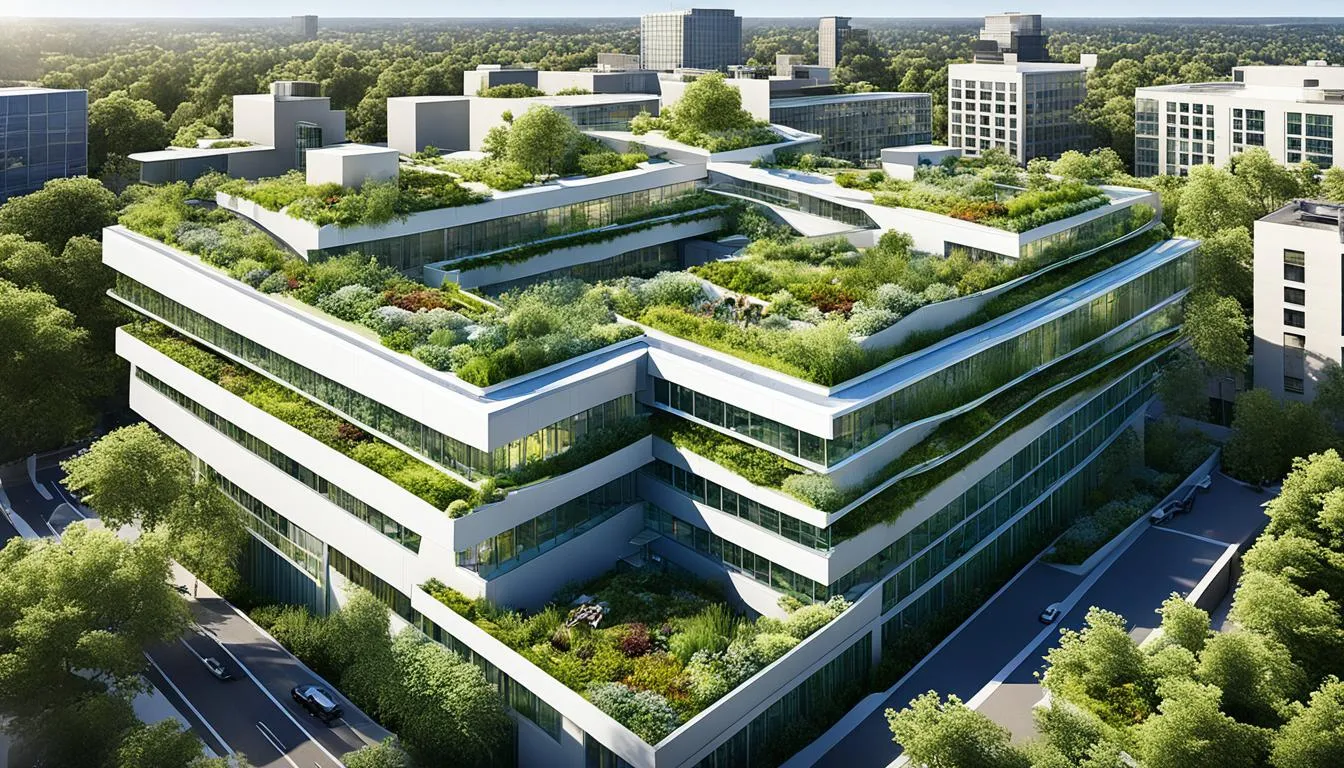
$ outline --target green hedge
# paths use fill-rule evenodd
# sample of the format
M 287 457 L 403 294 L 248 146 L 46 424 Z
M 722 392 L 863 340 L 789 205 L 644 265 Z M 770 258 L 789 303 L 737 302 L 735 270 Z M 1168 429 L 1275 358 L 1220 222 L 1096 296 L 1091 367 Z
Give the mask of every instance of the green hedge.
M 727 468 L 755 485 L 780 489 L 788 477 L 805 473 L 804 468 L 767 451 L 750 445 L 712 429 L 666 413 L 657 412 L 650 419 L 653 433 L 677 447 L 685 449 Z

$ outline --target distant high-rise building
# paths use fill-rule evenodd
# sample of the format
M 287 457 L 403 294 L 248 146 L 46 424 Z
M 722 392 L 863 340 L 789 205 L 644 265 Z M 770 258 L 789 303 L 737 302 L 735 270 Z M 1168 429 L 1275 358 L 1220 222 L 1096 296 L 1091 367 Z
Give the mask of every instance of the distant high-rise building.
M 741 20 L 732 10 L 724 9 L 696 9 L 648 14 L 641 17 L 641 64 L 644 69 L 666 71 L 685 68 L 694 69 L 721 70 L 742 61 Z
M 318 30 L 318 15 L 296 15 L 291 17 L 293 33 L 298 36 L 308 40 L 316 39 Z
M 1047 36 L 1042 30 L 1040 14 L 1003 13 L 986 16 L 979 40 L 974 47 L 973 55 L 975 63 L 1001 63 L 1005 61 L 1005 54 L 1013 54 L 1019 62 L 1045 62 L 1050 60 L 1045 45 Z
M 1087 150 L 1091 140 L 1087 127 L 1078 119 L 1076 111 L 1085 96 L 1087 68 L 1081 64 L 1015 62 L 1011 63 L 970 63 L 949 65 L 948 131 L 949 145 L 963 149 L 967 156 L 976 156 L 993 147 L 1002 148 L 1023 164 L 1035 157 L 1053 158 L 1070 149 Z
M 840 61 L 844 44 L 854 30 L 849 25 L 850 17 L 829 16 L 821 18 L 819 24 L 818 65 L 828 67 L 837 67 Z
M 20 87 L 0 89 L 0 168 L 0 203 L 11 197 L 38 191 L 48 180 L 87 174 L 87 92 L 83 90 L 65 90 Z

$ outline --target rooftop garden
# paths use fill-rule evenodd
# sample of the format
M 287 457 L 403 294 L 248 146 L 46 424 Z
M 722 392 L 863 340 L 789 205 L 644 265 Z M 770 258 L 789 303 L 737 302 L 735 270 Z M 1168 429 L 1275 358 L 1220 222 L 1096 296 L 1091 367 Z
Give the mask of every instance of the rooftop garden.
M 320 226 L 333 224 L 339 227 L 376 226 L 423 211 L 474 204 L 483 201 L 486 196 L 462 186 L 454 176 L 403 166 L 396 180 L 366 182 L 357 190 L 334 183 L 309 185 L 303 172 L 295 170 L 281 176 L 253 181 L 234 179 L 218 185 L 219 191 L 252 201 L 270 211 L 283 212 L 290 217 L 311 222 Z
M 790 612 L 785 620 L 763 617 L 753 620 L 736 614 L 727 604 L 719 587 L 676 571 L 657 572 L 642 570 L 603 575 L 589 584 L 564 586 L 556 595 L 555 602 L 530 615 L 495 607 L 483 599 L 473 600 L 433 579 L 422 589 L 585 698 L 652 745 L 829 623 L 850 605 L 842 598 L 805 606 L 788 597 L 780 601 Z M 597 604 L 604 608 L 596 627 L 580 619 Z M 579 607 L 572 607 L 580 594 L 592 598 Z
M 917 209 L 1018 233 L 1029 231 L 1049 223 L 1105 206 L 1110 202 L 1101 189 L 1078 181 L 1057 180 L 1040 173 L 1028 173 L 1014 167 L 988 166 L 974 171 L 950 162 L 918 169 L 914 180 L 908 181 L 891 178 L 881 171 L 842 171 L 834 177 L 840 186 L 870 191 L 878 205 Z
M 179 335 L 162 325 L 151 321 L 140 321 L 122 327 L 124 331 L 151 346 L 171 359 L 278 419 L 373 470 L 437 508 L 445 510 L 459 500 L 470 505 L 482 501 L 475 490 L 387 443 L 371 435 L 300 395 Z
M 665 273 L 648 280 L 628 280 L 611 284 L 612 304 L 620 314 L 667 333 L 807 381 L 830 387 L 1049 295 L 1135 255 L 1163 238 L 1156 230 L 1073 262 L 1032 259 L 996 263 L 955 255 L 947 258 L 913 253 L 908 236 L 889 231 L 874 247 L 861 251 L 843 240 L 761 240 L 751 243 L 743 257 L 694 267 L 687 273 Z M 1042 270 L 1047 265 L 1051 270 L 1002 293 L 971 315 L 947 327 L 914 333 L 895 345 L 864 349 L 858 340 L 885 329 L 922 305 L 966 295 Z M 1127 231 L 1151 218 L 1151 209 L 1138 205 Z M 698 277 L 736 294 L 713 299 Z
M 449 283 L 433 289 L 354 253 L 314 264 L 290 255 L 259 229 L 209 205 L 189 204 L 191 198 L 209 198 L 210 179 L 189 188 L 184 183 L 148 189 L 122 213 L 122 225 L 191 253 L 262 292 L 287 296 L 377 336 L 386 347 L 412 355 L 434 369 L 453 372 L 462 380 L 478 386 L 492 385 L 640 334 L 638 327 L 617 323 L 607 293 L 574 281 L 554 281 L 501 297 L 499 305 L 491 305 Z
M 682 98 L 674 106 L 662 108 L 658 118 L 643 112 L 630 121 L 630 130 L 637 135 L 660 130 L 669 139 L 716 153 L 781 142 L 781 137 L 764 121 L 757 120 L 741 106 L 741 92 L 728 84 L 721 73 L 713 73 L 699 78 L 688 85 Z
M 558 176 L 583 176 L 594 177 L 634 169 L 649 157 L 638 150 L 619 153 L 580 131 L 568 116 L 548 106 L 535 104 L 516 118 L 510 110 L 503 113 L 504 125 L 494 127 L 486 135 L 482 146 L 488 157 L 481 159 L 443 158 L 436 148 L 428 147 L 413 158 L 416 163 L 449 173 L 453 178 L 485 185 L 499 191 L 513 190 L 538 181 Z
M 652 433 L 672 444 L 718 463 L 756 485 L 777 489 L 821 511 L 836 512 L 892 478 L 945 457 L 949 460 L 901 479 L 846 515 L 834 526 L 835 543 L 852 537 L 881 522 L 892 522 L 924 494 L 1008 436 L 1071 397 L 1106 382 L 1169 346 L 1173 337 L 1165 335 L 1140 344 L 1114 360 L 1101 366 L 1110 353 L 1101 346 L 1061 361 L 1021 385 L 994 396 L 973 409 L 944 421 L 931 433 L 855 486 L 838 489 L 827 475 L 813 473 L 769 451 L 752 446 L 720 432 L 670 414 L 656 413 L 652 418 Z M 929 408 L 930 415 L 953 407 L 944 403 Z

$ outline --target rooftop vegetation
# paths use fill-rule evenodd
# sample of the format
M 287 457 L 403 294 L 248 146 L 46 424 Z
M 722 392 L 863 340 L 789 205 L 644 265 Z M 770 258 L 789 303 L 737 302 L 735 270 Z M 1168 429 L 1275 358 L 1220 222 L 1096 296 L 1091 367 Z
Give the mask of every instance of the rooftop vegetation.
M 638 327 L 616 323 L 605 293 L 571 280 L 546 283 L 501 298 L 501 306 L 492 306 L 450 284 L 431 289 L 355 253 L 312 264 L 283 251 L 267 234 L 221 210 L 187 203 L 192 197 L 208 197 L 209 179 L 191 187 L 178 183 L 148 190 L 123 212 L 121 222 L 129 228 L 192 253 L 262 292 L 286 295 L 344 321 L 370 329 L 388 348 L 410 354 L 436 370 L 451 371 L 470 384 L 488 386 L 640 334 Z
M 375 471 L 437 508 L 446 510 L 455 501 L 480 502 L 473 489 L 355 426 L 298 394 L 191 341 L 152 321 L 141 321 L 123 326 L 124 330 L 185 367 L 278 419 Z
M 1030 173 L 1001 166 L 988 166 L 974 171 L 951 163 L 918 169 L 913 181 L 893 179 L 880 170 L 866 171 L 845 171 L 836 175 L 835 182 L 841 186 L 871 191 L 878 205 L 918 209 L 1014 232 L 1023 232 L 1109 204 L 1109 200 L 1100 188 L 1077 181 L 1059 181 L 1040 173 Z
M 448 172 L 463 181 L 482 184 L 499 191 L 512 190 L 554 176 L 599 176 L 633 169 L 649 159 L 647 154 L 634 150 L 620 154 L 581 132 L 566 115 L 548 106 L 534 105 L 518 117 L 507 111 L 503 115 L 505 123 L 489 130 L 483 144 L 488 157 L 479 159 L 445 158 L 435 147 L 428 147 L 413 158 L 415 163 Z
M 713 73 L 699 78 L 688 85 L 682 98 L 674 106 L 662 108 L 657 118 L 644 111 L 631 120 L 630 130 L 638 136 L 653 131 L 661 131 L 670 139 L 716 153 L 781 142 L 781 137 L 764 121 L 757 120 L 741 106 L 741 92 L 729 85 L 721 73 Z
M 367 181 L 357 190 L 334 183 L 309 185 L 303 172 L 295 170 L 281 176 L 250 182 L 239 178 L 218 184 L 219 191 L 255 202 L 268 210 L 285 213 L 293 218 L 309 221 L 320 226 L 333 224 L 339 227 L 376 226 L 422 211 L 474 204 L 482 201 L 485 196 L 464 187 L 451 175 L 402 166 L 397 180 Z
M 507 83 L 495 86 L 482 86 L 476 91 L 476 96 L 491 98 L 520 98 L 546 96 L 545 91 L 523 83 Z
M 914 333 L 892 346 L 864 349 L 857 340 L 882 330 L 924 304 L 967 295 L 1045 269 L 1042 258 L 996 263 L 959 256 L 945 257 L 914 254 L 907 236 L 889 231 L 874 247 L 860 251 L 841 239 L 810 242 L 802 239 L 756 241 L 746 249 L 744 257 L 692 267 L 691 273 L 665 273 L 648 280 L 628 280 L 613 284 L 613 304 L 618 312 L 653 328 L 801 379 L 830 387 L 1049 295 L 1135 255 L 1162 238 L 1156 230 L 1108 248 L 1086 258 L 1059 265 L 1000 294 L 968 317 L 946 327 Z M 733 292 L 753 296 L 712 297 L 697 276 Z M 1137 206 L 1130 226 L 1149 221 L 1152 211 L 1145 206 Z
M 878 524 L 893 522 L 925 494 L 984 454 L 999 442 L 1074 396 L 1105 385 L 1171 344 L 1171 337 L 1163 337 L 1139 346 L 1117 359 L 1043 397 L 1039 396 L 1044 389 L 1031 391 L 1025 396 L 1007 392 L 1002 403 L 990 402 L 942 424 L 932 433 L 874 475 L 862 488 L 851 491 L 841 500 L 846 503 L 881 481 L 918 466 L 946 456 L 945 461 L 895 482 L 841 518 L 832 529 L 837 541 L 851 538 Z M 1001 420 L 1025 402 L 1031 404 L 1006 421 Z
M 563 587 L 552 604 L 530 615 L 495 607 L 483 599 L 471 600 L 434 579 L 421 586 L 426 592 L 515 651 L 560 682 L 578 692 L 651 745 L 657 743 L 682 724 L 816 632 L 850 606 L 842 597 L 805 607 L 786 597 L 780 602 L 792 611 L 785 620 L 762 617 L 752 620 L 736 614 L 726 603 L 719 587 L 678 571 L 638 571 L 605 574 L 589 584 Z M 598 628 L 579 622 L 569 627 L 572 601 L 581 594 L 590 596 L 607 606 Z

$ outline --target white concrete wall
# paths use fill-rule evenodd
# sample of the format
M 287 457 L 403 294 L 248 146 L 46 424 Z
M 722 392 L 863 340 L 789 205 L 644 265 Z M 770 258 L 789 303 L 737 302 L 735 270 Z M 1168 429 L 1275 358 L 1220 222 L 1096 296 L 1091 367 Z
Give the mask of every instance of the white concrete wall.
M 399 171 L 398 165 L 399 155 L 398 150 L 373 147 L 349 147 L 309 150 L 306 154 L 306 179 L 308 184 L 314 186 L 331 183 L 339 184 L 344 187 L 357 189 L 368 181 L 383 181 L 397 179 Z
M 1341 258 L 1344 248 L 1338 230 L 1260 220 L 1254 224 L 1254 298 L 1256 309 L 1253 318 L 1254 385 L 1269 390 L 1275 397 L 1309 401 L 1313 399 L 1327 361 L 1340 362 L 1344 341 L 1343 313 L 1340 287 L 1344 282 L 1344 269 Z M 1305 336 L 1306 351 L 1304 394 L 1294 394 L 1285 392 L 1284 337 L 1288 333 Z M 1296 250 L 1305 253 L 1305 284 L 1284 279 L 1284 250 Z M 1285 323 L 1284 309 L 1305 311 L 1305 328 L 1292 327 Z M 1290 304 L 1285 301 L 1284 288 L 1305 289 L 1306 305 Z
M 449 151 L 467 150 L 470 146 L 470 130 L 469 121 L 470 99 L 465 96 L 438 96 L 434 97 L 395 97 L 387 99 L 388 146 L 405 154 L 415 154 L 430 146 Z

